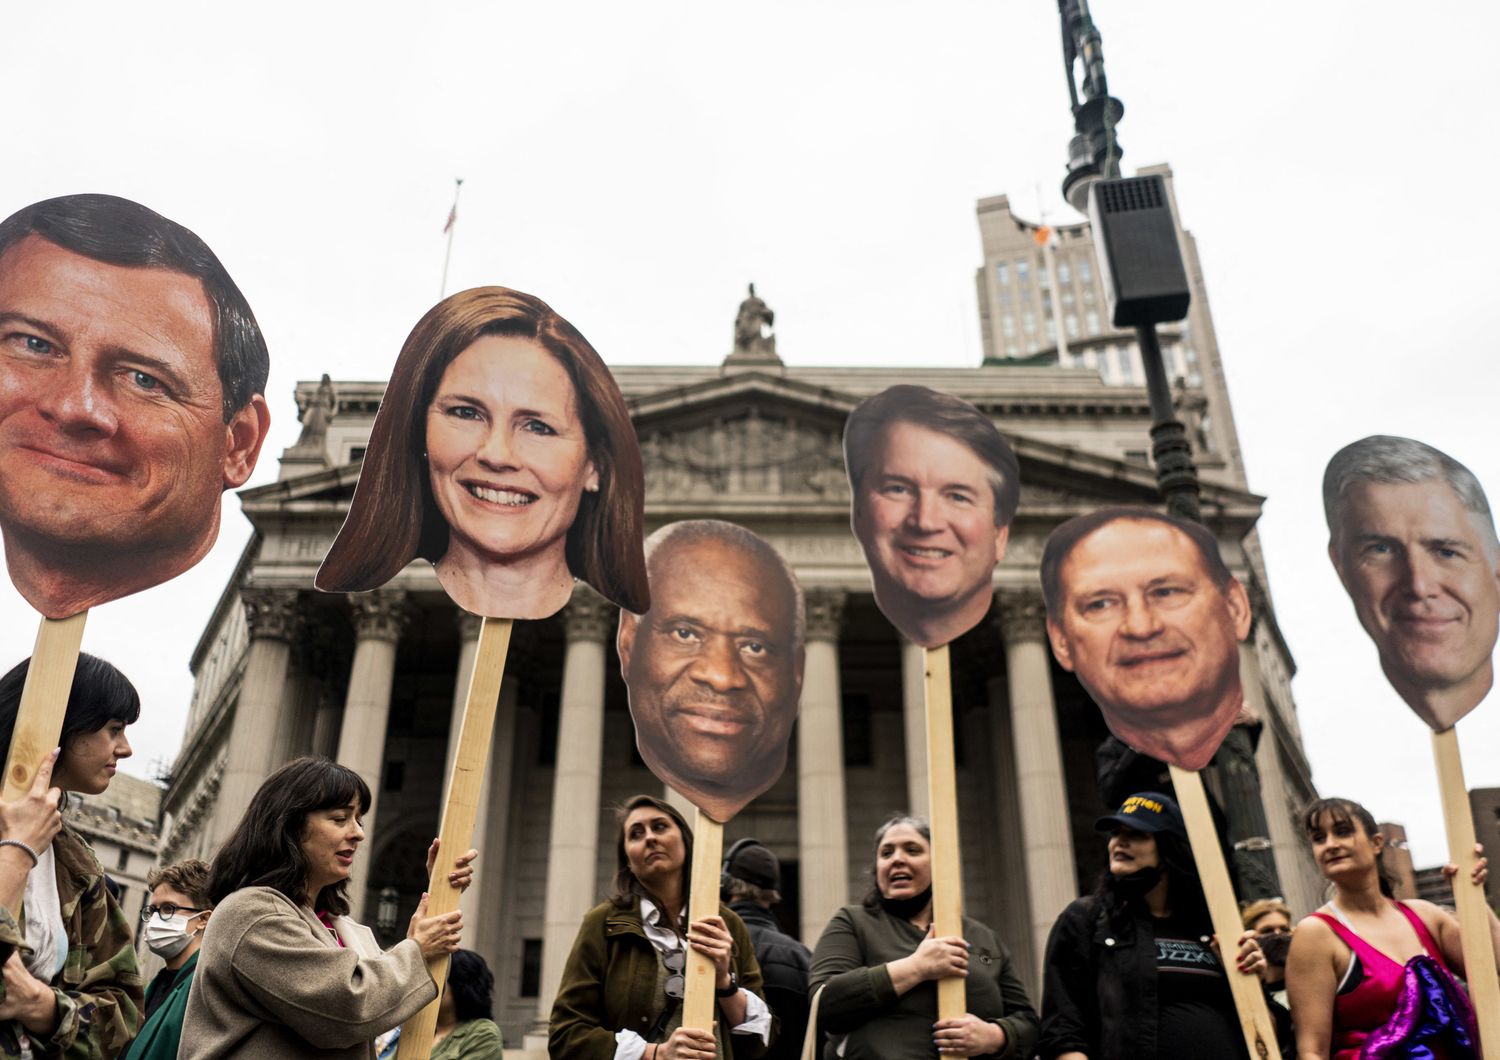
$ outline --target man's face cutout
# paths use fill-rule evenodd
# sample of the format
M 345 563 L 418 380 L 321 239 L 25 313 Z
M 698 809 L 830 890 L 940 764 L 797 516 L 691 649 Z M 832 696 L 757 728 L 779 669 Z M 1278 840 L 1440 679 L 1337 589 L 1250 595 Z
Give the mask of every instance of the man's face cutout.
M 797 639 L 797 597 L 782 566 L 769 551 L 751 550 L 731 538 L 693 536 L 658 544 L 650 565 L 652 608 L 642 616 L 622 612 L 618 647 L 640 751 L 651 771 L 717 821 L 726 821 L 775 782 L 782 772 L 800 697 L 805 652 Z
M 11 575 L 22 595 L 46 617 L 60 618 L 170 579 L 195 564 L 211 548 L 218 531 L 222 491 L 244 485 L 255 466 L 270 421 L 264 398 L 257 393 L 225 423 L 215 340 L 215 311 L 199 278 L 166 268 L 112 265 L 65 249 L 37 235 L 28 235 L 0 254 L 0 517 Z
M 1248 635 L 1252 616 L 1247 593 L 1235 578 L 1219 586 L 1206 567 L 1198 547 L 1184 531 L 1160 521 L 1125 517 L 1108 522 L 1077 540 L 1059 566 L 1057 606 L 1046 622 L 1053 652 L 1061 666 L 1075 674 L 1098 705 L 1112 732 L 1133 749 L 1187 769 L 1202 769 L 1212 757 L 1243 705 L 1237 644 Z
M 1342 494 L 1338 530 L 1328 547 L 1330 557 L 1363 626 L 1377 647 L 1383 671 L 1406 703 L 1435 731 L 1449 728 L 1478 705 L 1493 686 L 1493 655 L 1500 626 L 1500 580 L 1494 546 L 1476 515 L 1468 510 L 1452 487 L 1441 477 L 1415 482 L 1356 481 Z

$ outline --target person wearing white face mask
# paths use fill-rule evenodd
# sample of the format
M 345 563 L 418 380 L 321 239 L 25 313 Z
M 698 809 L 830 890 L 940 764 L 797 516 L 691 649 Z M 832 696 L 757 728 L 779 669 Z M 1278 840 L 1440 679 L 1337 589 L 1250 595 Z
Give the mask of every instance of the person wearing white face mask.
M 151 889 L 149 902 L 142 911 L 142 936 L 150 950 L 165 961 L 165 968 L 152 979 L 145 996 L 144 1026 L 123 1055 L 121 1060 L 176 1060 L 189 993 L 204 929 L 212 912 L 207 886 L 210 866 L 198 859 L 188 860 L 151 871 L 147 881 Z

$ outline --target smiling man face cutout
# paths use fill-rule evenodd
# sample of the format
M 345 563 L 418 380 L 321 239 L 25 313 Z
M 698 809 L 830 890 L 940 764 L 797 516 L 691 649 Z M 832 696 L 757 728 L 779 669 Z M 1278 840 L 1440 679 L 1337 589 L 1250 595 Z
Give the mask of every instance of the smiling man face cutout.
M 1484 699 L 1493 685 L 1493 656 L 1500 625 L 1500 552 L 1491 511 L 1481 485 L 1466 467 L 1423 442 L 1392 436 L 1372 436 L 1345 447 L 1332 458 L 1324 476 L 1324 501 L 1330 532 L 1329 555 L 1361 623 L 1376 646 L 1384 673 L 1403 700 L 1436 732 L 1452 727 Z
M 1246 590 L 1223 564 L 1212 535 L 1200 526 L 1144 508 L 1113 508 L 1071 520 L 1054 530 L 1043 551 L 1042 576 L 1049 639 L 1059 664 L 1076 675 L 1098 705 L 1111 731 L 1134 750 L 1188 770 L 1206 767 L 1243 707 L 1237 644 L 1250 634 L 1251 610 Z
M 252 473 L 270 421 L 263 393 L 268 371 L 266 345 L 244 298 L 207 246 L 195 234 L 136 203 L 106 195 L 76 195 L 33 204 L 0 223 L 0 520 L 9 572 L 21 595 L 47 618 L 61 618 L 166 581 L 198 563 L 217 539 L 223 491 L 243 485 Z
M 617 644 L 641 757 L 654 774 L 718 822 L 724 823 L 781 776 L 799 703 L 804 663 L 805 622 L 801 590 L 788 566 L 768 544 L 746 529 L 723 521 L 701 520 L 669 524 L 645 541 L 652 606 L 643 616 L 622 611 Z
M 1019 494 L 1019 466 L 1013 452 L 988 417 L 964 401 L 926 388 L 906 385 L 889 388 L 862 403 L 849 415 L 844 434 L 845 460 L 851 486 L 851 524 L 871 571 L 877 607 L 907 639 L 928 649 L 944 645 L 976 626 L 992 605 L 994 570 L 1005 550 Z

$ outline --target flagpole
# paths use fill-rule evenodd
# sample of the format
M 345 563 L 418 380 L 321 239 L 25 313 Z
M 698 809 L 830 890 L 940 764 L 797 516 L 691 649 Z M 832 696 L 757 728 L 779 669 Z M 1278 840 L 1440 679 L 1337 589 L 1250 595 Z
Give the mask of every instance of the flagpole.
M 453 243 L 454 232 L 456 224 L 458 200 L 463 178 L 455 178 L 455 197 L 445 229 L 447 240 L 440 293 L 440 299 L 446 296 L 449 265 Z

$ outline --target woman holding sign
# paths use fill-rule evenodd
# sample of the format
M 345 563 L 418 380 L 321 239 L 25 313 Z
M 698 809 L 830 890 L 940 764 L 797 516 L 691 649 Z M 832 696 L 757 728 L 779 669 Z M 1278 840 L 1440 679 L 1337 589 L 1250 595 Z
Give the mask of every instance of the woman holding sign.
M 401 350 L 370 438 L 350 512 L 315 580 L 323 591 L 365 591 L 381 587 L 417 556 L 433 562 L 439 581 L 456 604 L 472 613 L 497 618 L 535 619 L 549 617 L 567 603 L 576 578 L 586 581 L 609 600 L 638 614 L 650 607 L 641 543 L 643 474 L 638 445 L 623 397 L 597 352 L 574 327 L 536 297 L 501 287 L 481 287 L 446 297 L 419 321 Z
M 1158 1057 L 1245 1058 L 1246 1051 L 1180 811 L 1174 800 L 1154 791 L 1129 796 L 1118 812 L 1100 819 L 1096 827 L 1108 834 L 1108 868 L 1094 893 L 1070 903 L 1054 924 L 1047 946 L 1044 973 L 1043 1022 L 1038 1054 L 1044 1060 L 1153 1060 Z M 1263 973 L 1266 962 L 1250 931 L 1241 937 L 1237 963 L 1241 972 Z
M 284 766 L 265 780 L 232 834 L 215 857 L 208 886 L 215 912 L 204 933 L 198 969 L 191 987 L 179 1057 L 196 1058 L 314 1056 L 347 1060 L 375 1060 L 375 1037 L 397 1026 L 433 1000 L 438 992 L 426 962 L 457 949 L 461 931 L 460 913 L 427 916 L 425 894 L 411 920 L 407 938 L 383 953 L 369 929 L 348 918 L 347 879 L 365 835 L 359 819 L 370 809 L 371 793 L 357 773 L 325 759 L 303 757 Z M 457 860 L 448 880 L 462 891 L 472 879 L 472 852 Z M 429 871 L 437 853 L 436 844 L 428 851 Z
M 873 869 L 874 886 L 861 905 L 847 906 L 836 913 L 817 944 L 810 975 L 810 987 L 825 986 L 819 1009 L 819 1026 L 835 1038 L 826 1055 L 851 1060 L 932 1055 L 934 1049 L 943 1056 L 1031 1057 L 1038 1026 L 1037 1016 L 1003 944 L 987 926 L 965 917 L 962 937 L 933 937 L 930 831 L 924 820 L 900 815 L 887 821 L 876 833 Z M 965 976 L 967 1012 L 961 1018 L 937 1021 L 937 979 Z
M 0 1056 L 20 1056 L 17 1040 L 22 1030 L 36 1052 L 115 1057 L 139 1030 L 143 994 L 130 922 L 104 884 L 104 872 L 88 843 L 59 817 L 59 791 L 98 796 L 110 785 L 118 761 L 133 753 L 123 730 L 139 717 L 139 696 L 129 680 L 108 662 L 80 653 L 62 725 L 61 748 L 42 763 L 30 793 L 13 803 L 0 803 L 0 904 L 13 911 L 20 907 L 29 954 L 13 951 L 4 962 L 0 1009 Z M 17 665 L 0 680 L 0 746 L 9 746 L 30 661 Z
M 564 970 L 550 1019 L 549 1056 L 567 1060 L 707 1060 L 761 1056 L 770 1040 L 773 1018 L 762 996 L 762 980 L 749 933 L 737 915 L 721 904 L 719 914 L 691 923 L 684 936 L 681 921 L 687 908 L 693 836 L 683 816 L 670 804 L 645 794 L 630 798 L 616 814 L 620 829 L 614 885 L 609 898 L 586 915 Z M 710 958 L 714 962 L 718 1016 L 715 1033 L 680 1027 L 687 946 Z
M 1346 799 L 1321 799 L 1308 806 L 1302 817 L 1315 859 L 1335 891 L 1331 901 L 1302 921 L 1295 932 L 1286 970 L 1300 1058 L 1351 1060 L 1370 1047 L 1385 1045 L 1382 1055 L 1413 1055 L 1424 1045 L 1433 1057 L 1452 1059 L 1479 1056 L 1472 1007 L 1452 976 L 1466 972 L 1457 919 L 1426 900 L 1397 901 L 1380 860 L 1385 838 L 1364 806 Z M 1488 918 L 1496 947 L 1500 953 L 1500 922 L 1491 910 Z M 1472 875 L 1477 885 L 1487 877 L 1487 860 L 1480 858 Z M 1457 866 L 1447 865 L 1443 872 L 1450 880 L 1457 874 Z

